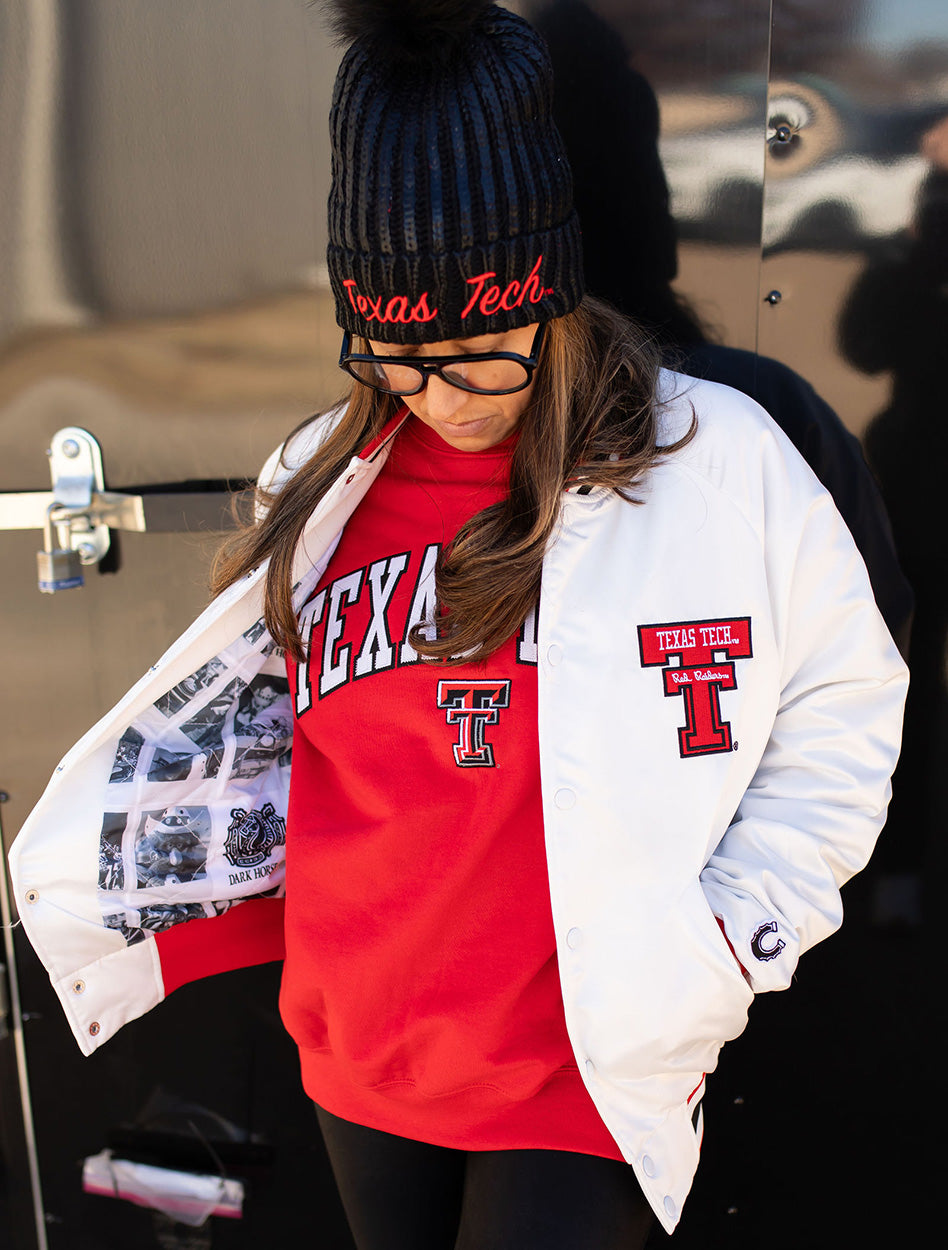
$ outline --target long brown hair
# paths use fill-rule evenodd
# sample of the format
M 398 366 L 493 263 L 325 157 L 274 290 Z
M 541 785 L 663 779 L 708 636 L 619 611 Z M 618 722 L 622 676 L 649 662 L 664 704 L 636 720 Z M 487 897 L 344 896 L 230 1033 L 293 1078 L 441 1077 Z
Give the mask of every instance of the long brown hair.
M 538 600 L 543 557 L 558 514 L 563 489 L 571 484 L 606 487 L 635 504 L 634 488 L 658 457 L 678 449 L 693 436 L 694 424 L 678 442 L 660 448 L 657 441 L 656 384 L 660 358 L 642 330 L 609 306 L 587 296 L 576 310 L 549 323 L 530 400 L 512 458 L 508 496 L 473 516 L 440 554 L 436 569 L 437 620 L 413 628 L 409 641 L 419 655 L 449 663 L 483 660 L 517 632 Z M 261 494 L 267 513 L 258 524 L 240 531 L 220 550 L 212 572 L 212 591 L 218 593 L 269 557 L 265 591 L 265 622 L 273 639 L 297 660 L 306 658 L 292 597 L 293 554 L 313 509 L 354 454 L 379 433 L 398 408 L 400 401 L 354 382 L 344 414 L 319 448 L 278 492 Z

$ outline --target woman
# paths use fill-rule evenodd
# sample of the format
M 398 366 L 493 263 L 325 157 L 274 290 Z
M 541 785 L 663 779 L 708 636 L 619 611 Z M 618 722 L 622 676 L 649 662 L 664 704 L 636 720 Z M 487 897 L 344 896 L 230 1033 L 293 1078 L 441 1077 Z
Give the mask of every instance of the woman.
M 884 816 L 904 694 L 904 669 L 877 613 L 860 558 L 828 497 L 765 414 L 737 392 L 660 372 L 630 323 L 583 295 L 579 235 L 566 163 L 550 115 L 550 71 L 541 41 L 524 21 L 493 5 L 345 5 L 346 52 L 333 96 L 329 266 L 352 391 L 344 407 L 301 428 L 264 470 L 260 521 L 221 557 L 212 606 L 110 715 L 72 751 L 13 849 L 22 915 L 86 1052 L 189 978 L 286 954 L 280 1010 L 296 1042 L 358 1247 L 641 1247 L 654 1217 L 673 1230 L 697 1165 L 704 1080 L 723 1042 L 742 1031 L 752 993 L 786 987 L 801 953 L 840 924 L 839 885 L 865 862 Z M 169 808 L 205 856 L 182 874 L 138 879 L 134 848 L 169 823 Z M 98 852 L 99 883 L 83 880 Z

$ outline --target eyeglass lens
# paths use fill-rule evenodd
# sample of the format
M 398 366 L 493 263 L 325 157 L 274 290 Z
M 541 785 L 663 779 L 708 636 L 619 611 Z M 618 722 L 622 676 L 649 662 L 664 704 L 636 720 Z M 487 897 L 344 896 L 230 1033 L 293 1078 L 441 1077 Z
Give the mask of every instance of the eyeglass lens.
M 520 362 L 508 360 L 482 360 L 472 357 L 445 365 L 438 371 L 444 380 L 461 389 L 474 392 L 496 392 L 512 391 L 524 386 L 529 379 L 529 372 Z M 395 365 L 389 361 L 351 361 L 348 367 L 360 380 L 372 386 L 382 388 L 396 394 L 412 394 L 422 389 L 425 376 L 423 371 L 409 363 Z

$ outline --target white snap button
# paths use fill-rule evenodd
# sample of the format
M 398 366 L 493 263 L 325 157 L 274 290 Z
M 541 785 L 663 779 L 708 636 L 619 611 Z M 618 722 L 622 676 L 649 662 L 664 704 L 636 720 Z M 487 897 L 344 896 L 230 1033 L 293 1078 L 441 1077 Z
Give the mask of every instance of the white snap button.
M 651 1157 L 647 1155 L 643 1157 L 642 1163 L 643 1171 L 647 1177 L 652 1178 L 656 1175 L 657 1170 L 654 1162 Z
M 673 1219 L 677 1216 L 677 1208 L 675 1202 L 670 1196 L 665 1196 L 663 1204 L 666 1214 Z
M 575 950 L 580 946 L 582 939 L 580 928 L 574 927 L 567 932 L 566 941 L 569 948 Z
M 561 648 L 557 644 L 553 644 L 548 648 L 547 655 L 548 662 L 552 667 L 560 664 L 563 658 L 563 653 Z
M 83 994 L 86 988 L 84 980 L 78 979 L 72 983 L 72 989 L 75 994 Z
M 595 1072 L 595 1065 L 591 1059 L 586 1059 L 585 1064 L 585 1069 L 588 1075 L 593 1075 Z
M 561 788 L 556 791 L 554 795 L 554 802 L 556 807 L 561 810 L 568 810 L 574 807 L 576 800 L 576 795 L 574 791 L 568 788 Z

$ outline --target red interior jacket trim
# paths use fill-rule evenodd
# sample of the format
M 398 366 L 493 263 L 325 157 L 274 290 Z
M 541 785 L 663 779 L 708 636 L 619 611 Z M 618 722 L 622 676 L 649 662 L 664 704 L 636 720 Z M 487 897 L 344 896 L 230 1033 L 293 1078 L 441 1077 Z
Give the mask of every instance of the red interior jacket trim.
M 402 407 L 386 424 L 378 435 L 372 440 L 367 445 L 359 454 L 360 459 L 371 461 L 378 453 L 382 447 L 398 430 L 407 418 L 409 414 L 407 407 Z
M 254 898 L 234 906 L 221 916 L 194 920 L 177 925 L 155 935 L 166 996 L 183 984 L 208 976 L 242 967 L 283 959 L 285 952 L 283 932 L 284 900 Z

